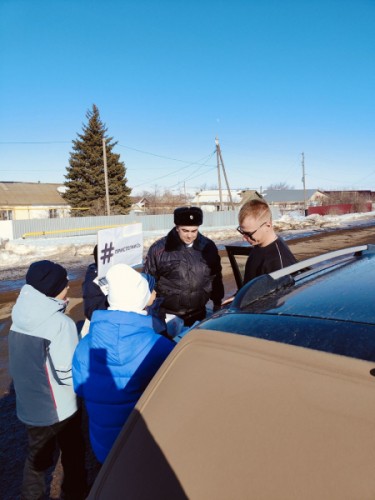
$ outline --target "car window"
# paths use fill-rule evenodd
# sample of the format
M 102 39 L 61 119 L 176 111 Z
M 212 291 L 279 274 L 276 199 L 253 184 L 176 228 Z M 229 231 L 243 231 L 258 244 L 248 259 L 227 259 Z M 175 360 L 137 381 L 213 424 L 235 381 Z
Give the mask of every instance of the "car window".
M 249 336 L 322 351 L 375 362 L 375 325 L 364 324 L 340 321 L 326 320 L 315 318 L 294 317 L 265 314 L 232 313 L 224 314 L 218 318 L 209 319 L 201 323 L 197 329 L 214 330 Z

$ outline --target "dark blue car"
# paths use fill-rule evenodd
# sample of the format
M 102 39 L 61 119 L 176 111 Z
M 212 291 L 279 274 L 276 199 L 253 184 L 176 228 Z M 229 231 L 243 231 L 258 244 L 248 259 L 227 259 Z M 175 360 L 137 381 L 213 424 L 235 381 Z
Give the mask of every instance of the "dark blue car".
M 333 252 L 309 259 L 273 273 L 256 278 L 240 289 L 230 307 L 201 323 L 198 328 L 241 334 L 296 345 L 371 361 L 375 361 L 375 245 L 363 245 Z M 230 247 L 231 256 L 236 254 L 236 247 Z M 235 274 L 239 269 L 234 268 Z

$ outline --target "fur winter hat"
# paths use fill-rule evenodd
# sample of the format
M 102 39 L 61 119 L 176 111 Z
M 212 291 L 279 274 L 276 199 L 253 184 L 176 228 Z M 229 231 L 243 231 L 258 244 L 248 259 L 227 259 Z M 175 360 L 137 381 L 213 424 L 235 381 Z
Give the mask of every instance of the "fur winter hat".
M 68 278 L 66 269 L 59 264 L 46 260 L 31 263 L 26 275 L 26 283 L 47 296 L 55 298 L 68 284 Z
M 203 214 L 202 210 L 198 207 L 180 207 L 174 210 L 174 221 L 175 225 L 184 226 L 200 226 L 203 222 Z
M 109 309 L 114 310 L 138 312 L 143 310 L 146 306 L 150 298 L 151 293 L 148 280 L 138 272 L 128 265 L 123 263 L 119 263 L 112 266 L 108 271 L 106 275 L 109 290 L 108 295 Z

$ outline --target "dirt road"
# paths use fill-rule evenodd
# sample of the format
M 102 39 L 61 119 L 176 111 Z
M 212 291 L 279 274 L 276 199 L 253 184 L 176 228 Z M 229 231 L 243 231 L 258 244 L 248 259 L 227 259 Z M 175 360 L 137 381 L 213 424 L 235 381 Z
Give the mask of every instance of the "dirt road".
M 17 420 L 15 412 L 15 397 L 7 370 L 7 335 L 10 325 L 10 315 L 12 306 L 18 294 L 18 290 L 0 294 L 0 446 L 0 498 L 4 500 L 13 500 L 18 498 L 26 449 L 26 437 L 24 426 Z M 368 243 L 375 244 L 375 228 L 359 228 L 318 234 L 304 238 L 292 240 L 288 244 L 299 261 L 331 250 Z M 81 280 L 77 280 L 70 283 L 70 301 L 68 313 L 76 322 L 83 318 L 81 295 Z M 228 260 L 223 251 L 222 253 L 223 272 L 226 296 L 230 296 L 235 290 L 235 285 Z M 59 499 L 59 482 L 61 475 L 60 467 L 57 467 L 55 471 L 51 471 L 52 477 L 51 499 Z M 91 467 L 91 479 L 95 474 L 95 468 Z

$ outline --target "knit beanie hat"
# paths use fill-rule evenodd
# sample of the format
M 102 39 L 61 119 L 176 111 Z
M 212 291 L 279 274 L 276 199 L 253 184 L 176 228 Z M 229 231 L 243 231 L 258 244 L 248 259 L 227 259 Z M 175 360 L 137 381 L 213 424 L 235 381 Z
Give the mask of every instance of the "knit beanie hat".
M 151 294 L 148 282 L 141 274 L 128 265 L 123 263 L 119 263 L 112 266 L 108 271 L 106 275 L 109 290 L 108 295 L 109 309 L 114 310 L 138 312 L 143 310 L 146 306 L 150 298 Z
M 174 210 L 174 221 L 175 225 L 188 226 L 200 226 L 203 222 L 203 213 L 201 208 L 192 206 L 193 207 L 180 207 Z
M 37 290 L 49 297 L 56 297 L 68 284 L 68 278 L 66 269 L 59 264 L 46 260 L 31 263 L 26 275 L 26 283 L 30 285 Z

